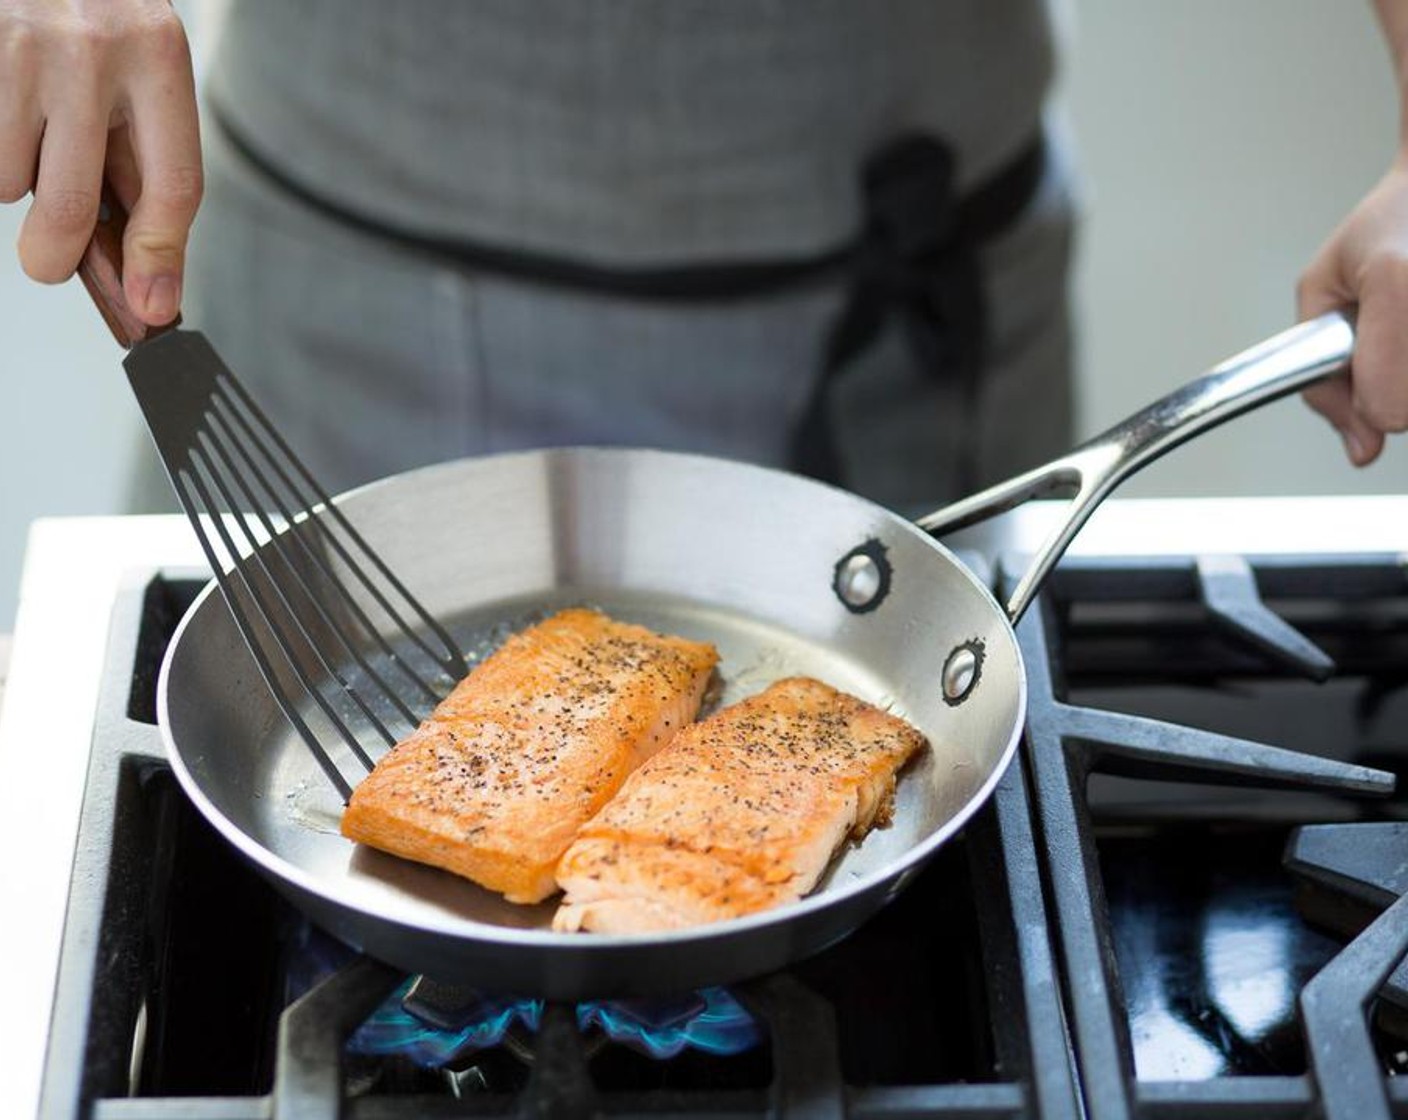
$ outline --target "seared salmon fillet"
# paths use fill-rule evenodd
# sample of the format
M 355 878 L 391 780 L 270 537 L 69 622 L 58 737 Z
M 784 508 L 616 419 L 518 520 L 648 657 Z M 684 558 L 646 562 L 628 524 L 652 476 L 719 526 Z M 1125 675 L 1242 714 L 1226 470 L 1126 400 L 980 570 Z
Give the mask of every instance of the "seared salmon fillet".
M 627 776 L 695 717 L 718 655 L 712 645 L 664 635 L 585 609 L 568 609 L 514 635 L 474 669 L 411 735 L 391 749 L 354 791 L 342 819 L 342 834 L 358 842 L 463 875 L 517 902 L 536 903 L 555 891 L 554 868 L 578 830 L 617 792 Z
M 927 743 L 921 733 L 902 720 L 811 678 L 788 678 L 685 729 L 628 779 L 618 795 L 579 832 L 558 866 L 557 878 L 566 893 L 552 923 L 557 930 L 629 933 L 671 929 L 741 916 L 802 897 L 816 885 L 836 851 L 850 838 L 861 839 L 873 825 L 889 823 L 898 769 Z

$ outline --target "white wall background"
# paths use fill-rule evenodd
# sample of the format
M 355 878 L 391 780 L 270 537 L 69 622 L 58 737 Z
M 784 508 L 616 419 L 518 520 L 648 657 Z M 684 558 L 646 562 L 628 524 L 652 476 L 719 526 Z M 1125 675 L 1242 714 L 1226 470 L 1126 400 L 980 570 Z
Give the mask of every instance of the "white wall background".
M 1087 181 L 1087 220 L 1078 275 L 1078 311 L 1083 343 L 1081 395 L 1084 432 L 1099 431 L 1212 363 L 1292 323 L 1295 279 L 1331 229 L 1386 168 L 1396 145 L 1398 115 L 1392 71 L 1367 0 L 1075 0 L 1075 31 L 1065 66 L 1065 92 Z M 1408 436 L 1398 438 L 1378 463 L 1363 472 L 1349 466 L 1332 431 L 1297 400 L 1290 399 L 1210 434 L 1150 467 L 1121 493 L 1149 495 L 1408 492 Z
M 1082 430 L 1089 435 L 1229 354 L 1292 322 L 1294 277 L 1338 218 L 1377 177 L 1392 151 L 1398 121 L 1390 69 L 1365 0 L 1141 0 L 1070 0 L 1075 30 L 1066 52 L 1063 89 L 1084 169 L 1088 217 L 1077 280 L 1082 344 Z M 11 626 L 25 527 L 38 515 L 120 512 L 126 448 L 141 435 L 115 347 L 76 283 L 49 290 L 25 281 L 9 249 L 19 229 L 20 207 L 0 208 L 0 442 L 0 632 Z M 1335 436 L 1297 402 L 1288 400 L 1181 450 L 1129 484 L 1140 495 L 1408 492 L 1408 436 L 1367 472 L 1347 467 Z

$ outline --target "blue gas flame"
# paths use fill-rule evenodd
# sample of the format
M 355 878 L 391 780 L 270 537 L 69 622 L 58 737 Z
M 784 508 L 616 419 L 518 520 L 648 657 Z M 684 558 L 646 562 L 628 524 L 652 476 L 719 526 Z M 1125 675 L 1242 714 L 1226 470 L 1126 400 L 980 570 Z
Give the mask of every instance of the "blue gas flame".
M 723 988 L 708 988 L 681 998 L 658 1000 L 589 1001 L 576 1006 L 578 1029 L 598 1028 L 610 1038 L 659 1060 L 674 1057 L 690 1047 L 723 1057 L 753 1049 L 761 1040 L 761 1028 L 747 1010 Z M 352 1035 L 347 1046 L 351 1053 L 376 1056 L 399 1055 L 425 1068 L 439 1068 L 468 1053 L 498 1046 L 517 1022 L 532 1034 L 539 1030 L 543 1001 L 478 994 L 464 1016 L 465 1026 L 454 1031 L 432 1027 L 404 1008 L 403 1002 L 414 980 L 407 980 Z
M 576 1015 L 579 1028 L 584 1030 L 595 1024 L 611 1038 L 658 1059 L 671 1058 L 691 1047 L 716 1055 L 733 1055 L 752 1049 L 761 1039 L 760 1029 L 751 1014 L 723 988 L 713 987 L 694 993 L 683 1001 L 636 1000 L 587 1002 L 578 1005 Z
M 480 995 L 477 1004 L 465 1016 L 466 1025 L 454 1031 L 431 1027 L 403 1008 L 403 1001 L 415 980 L 405 982 L 383 1002 L 349 1039 L 348 1048 L 353 1053 L 382 1056 L 400 1055 L 425 1068 L 440 1068 L 462 1054 L 498 1046 L 517 1020 L 532 1033 L 537 1031 L 541 1018 L 542 1002 Z

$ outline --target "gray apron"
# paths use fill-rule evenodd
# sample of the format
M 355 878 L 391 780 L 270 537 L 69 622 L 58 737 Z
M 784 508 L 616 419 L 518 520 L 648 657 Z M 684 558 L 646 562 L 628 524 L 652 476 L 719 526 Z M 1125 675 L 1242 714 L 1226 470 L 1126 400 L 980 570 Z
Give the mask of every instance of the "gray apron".
M 822 257 L 863 222 L 862 149 L 897 129 L 931 134 L 935 120 L 856 116 L 846 82 L 827 81 L 848 38 L 883 36 L 850 62 L 874 85 L 899 66 L 893 47 L 946 5 L 807 5 L 809 36 L 792 43 L 799 13 L 764 4 L 776 27 L 730 26 L 727 6 L 607 4 L 563 5 L 458 5 L 443 11 L 482 24 L 462 40 L 480 49 L 491 30 L 510 61 L 469 88 L 439 106 L 422 91 L 415 121 L 456 110 L 470 120 L 472 163 L 496 170 L 465 173 L 463 152 L 422 160 L 401 180 L 345 133 L 371 108 L 318 102 L 318 66 L 338 69 L 344 93 L 351 60 L 329 53 L 327 25 L 314 26 L 319 5 L 262 5 L 235 5 L 210 92 L 243 140 L 338 207 L 415 236 L 408 242 L 350 223 L 280 186 L 216 127 L 206 127 L 208 193 L 194 234 L 185 316 L 206 332 L 332 490 L 428 462 L 501 450 L 578 443 L 664 446 L 793 467 L 839 325 L 856 301 L 853 273 L 823 269 L 750 293 L 673 300 L 554 282 L 435 249 L 436 244 L 504 247 L 613 272 L 708 268 L 742 259 L 784 262 Z M 1049 148 L 1040 180 L 1019 217 L 974 248 L 985 308 L 978 377 L 937 376 L 917 354 L 905 315 L 880 314 L 827 378 L 824 407 L 836 481 L 897 508 L 927 505 L 1050 456 L 1069 443 L 1071 414 L 1066 286 L 1072 210 L 1061 152 Z M 1038 74 L 1022 103 L 957 143 L 953 191 L 962 196 L 1011 157 L 1039 109 L 1045 74 Z M 714 104 L 698 54 L 734 61 L 729 76 L 760 54 L 759 89 L 792 86 L 765 109 Z M 397 91 L 396 65 L 425 73 L 427 43 L 402 29 L 385 57 L 363 61 L 385 71 L 382 105 Z M 636 89 L 596 89 L 620 61 L 587 55 L 631 50 L 654 41 L 657 72 L 635 76 Z M 971 41 L 1010 32 L 995 12 L 1031 4 L 955 5 L 947 15 Z M 729 155 L 741 114 L 784 138 L 781 163 L 751 146 Z M 617 133 L 582 141 L 591 154 L 613 139 L 629 151 L 596 164 L 567 142 L 605 114 Z M 358 20 L 384 18 L 387 5 L 337 5 L 340 44 L 358 40 Z M 147 461 L 133 489 L 137 508 L 167 508 L 166 486 Z M 698 89 L 702 100 L 621 124 L 629 106 Z M 518 100 L 538 103 L 539 129 L 494 131 L 524 109 Z M 530 43 L 537 79 L 523 99 L 509 100 Z M 691 166 L 678 138 L 681 116 L 711 161 Z M 988 54 L 989 76 L 966 84 L 1025 89 Z M 572 30 L 542 48 L 545 6 Z M 817 114 L 849 123 L 834 143 L 811 128 Z M 299 52 L 299 34 L 319 37 L 300 67 L 279 61 L 279 51 Z M 551 116 L 584 88 L 595 90 L 598 104 Z M 623 161 L 633 169 L 628 191 L 611 187 Z M 401 137 L 395 121 L 380 121 L 378 136 Z M 967 57 L 950 41 L 930 53 Z M 1040 36 L 1008 13 L 1025 41 Z M 458 134 L 440 119 L 441 138 Z

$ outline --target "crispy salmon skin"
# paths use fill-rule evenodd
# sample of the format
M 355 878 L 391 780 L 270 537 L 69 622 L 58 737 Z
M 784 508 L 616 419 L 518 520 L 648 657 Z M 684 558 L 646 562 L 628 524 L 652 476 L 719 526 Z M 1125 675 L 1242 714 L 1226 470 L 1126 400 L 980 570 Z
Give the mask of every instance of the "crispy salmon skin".
M 538 902 L 555 891 L 554 868 L 576 833 L 618 790 L 628 775 L 695 717 L 718 655 L 713 645 L 659 634 L 588 609 L 567 609 L 515 635 L 478 665 L 412 734 L 387 753 L 353 793 L 342 819 L 343 836 L 403 857 L 450 870 L 521 903 Z
M 927 744 L 921 733 L 902 720 L 812 678 L 784 680 L 681 731 L 668 746 L 628 779 L 619 794 L 581 830 L 559 864 L 557 878 L 566 893 L 553 921 L 555 930 L 630 933 L 665 930 L 737 917 L 800 898 L 815 886 L 835 853 L 849 838 L 860 839 L 874 824 L 888 824 L 898 769 Z

